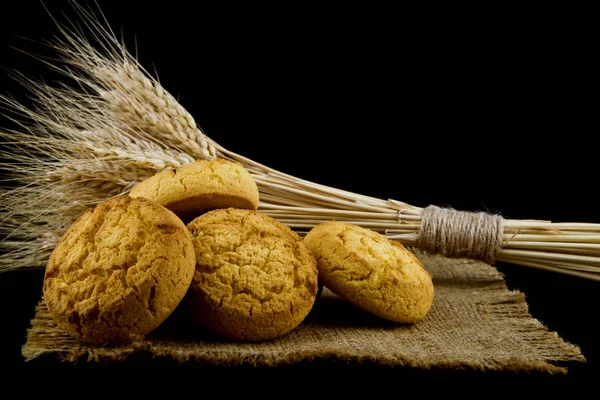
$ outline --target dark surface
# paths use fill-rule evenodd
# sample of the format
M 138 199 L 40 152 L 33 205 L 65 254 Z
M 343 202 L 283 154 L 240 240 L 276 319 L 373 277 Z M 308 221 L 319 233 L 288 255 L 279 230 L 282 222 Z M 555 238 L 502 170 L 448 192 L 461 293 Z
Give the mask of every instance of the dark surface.
M 592 73 L 589 24 L 570 16 L 569 10 L 520 11 L 502 16 L 460 20 L 379 9 L 296 9 L 289 11 L 251 6 L 221 10 L 174 1 L 150 7 L 145 3 L 99 2 L 116 32 L 123 28 L 127 44 L 133 50 L 135 34 L 140 62 L 149 70 L 157 69 L 162 83 L 194 116 L 206 133 L 225 147 L 280 170 L 313 181 L 382 198 L 392 198 L 416 205 L 450 205 L 457 209 L 498 211 L 508 218 L 585 222 L 600 222 L 597 206 L 597 122 L 593 119 L 591 95 L 597 92 Z M 565 384 L 584 385 L 600 372 L 600 351 L 597 346 L 596 317 L 600 284 L 518 266 L 500 265 L 510 288 L 525 292 L 532 314 L 565 339 L 580 346 L 588 363 L 571 367 L 568 376 L 457 371 L 420 371 L 322 363 L 283 369 L 323 377 L 322 373 L 361 376 L 374 382 L 409 381 L 450 383 L 456 387 L 478 383 L 498 385 L 528 385 L 538 388 Z M 71 372 L 81 369 L 119 371 L 133 367 L 176 367 L 171 361 L 139 358 L 123 364 L 70 366 L 46 359 L 24 364 L 19 351 L 41 289 L 43 271 L 23 271 L 0 274 L 1 363 L 14 371 L 30 372 L 46 365 Z M 56 30 L 39 1 L 24 1 L 2 7 L 0 66 L 50 81 L 58 77 L 44 66 L 11 46 L 42 55 L 51 53 L 38 44 L 17 38 L 46 39 Z M 26 93 L 3 72 L 0 76 L 0 91 L 27 103 Z M 209 369 L 214 376 L 253 375 L 248 368 L 228 369 Z M 65 0 L 47 5 L 57 17 L 61 9 L 72 14 Z M 280 372 L 268 370 L 257 372 L 270 377 Z M 191 362 L 180 369 L 198 367 Z

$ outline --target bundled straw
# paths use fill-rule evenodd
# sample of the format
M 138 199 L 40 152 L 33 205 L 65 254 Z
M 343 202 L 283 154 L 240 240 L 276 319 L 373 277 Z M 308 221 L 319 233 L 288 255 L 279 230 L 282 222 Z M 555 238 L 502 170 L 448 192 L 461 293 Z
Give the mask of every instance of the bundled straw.
M 147 73 L 116 38 L 110 29 L 88 10 L 74 4 L 94 40 L 95 48 L 78 27 L 59 27 L 62 37 L 51 44 L 64 57 L 64 65 L 55 67 L 76 82 L 76 88 L 67 86 L 54 87 L 22 79 L 37 100 L 34 109 L 29 109 L 7 98 L 2 99 L 5 107 L 18 115 L 21 129 L 0 131 L 6 143 L 1 156 L 12 161 L 1 167 L 12 175 L 11 179 L 18 187 L 0 192 L 1 250 L 7 254 L 0 260 L 0 271 L 29 267 L 44 267 L 51 251 L 66 229 L 85 209 L 111 197 L 125 194 L 138 182 L 166 168 L 174 168 L 197 159 L 224 158 L 240 162 L 249 170 L 259 187 L 261 201 L 259 210 L 304 234 L 318 223 L 334 219 L 352 223 L 381 232 L 405 244 L 452 256 L 479 258 L 489 262 L 501 261 L 593 279 L 600 280 L 600 224 L 510 220 L 484 213 L 464 213 L 432 207 L 420 208 L 399 201 L 378 199 L 309 182 L 277 171 L 225 149 L 205 135 L 196 125 L 192 116 L 155 80 Z

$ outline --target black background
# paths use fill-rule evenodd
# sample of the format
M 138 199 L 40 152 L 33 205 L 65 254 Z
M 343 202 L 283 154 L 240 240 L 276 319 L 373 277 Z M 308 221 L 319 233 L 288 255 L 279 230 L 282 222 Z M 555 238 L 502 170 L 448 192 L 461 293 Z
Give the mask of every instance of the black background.
M 115 32 L 123 31 L 126 44 L 148 70 L 157 70 L 162 85 L 177 97 L 208 135 L 227 148 L 297 177 L 377 197 L 397 199 L 417 206 L 448 205 L 457 209 L 499 212 L 508 218 L 585 222 L 600 222 L 597 206 L 597 66 L 586 10 L 546 9 L 436 9 L 414 10 L 344 5 L 331 9 L 299 3 L 292 7 L 223 4 L 219 9 L 204 2 L 169 1 L 160 3 L 98 1 Z M 499 264 L 510 288 L 524 291 L 532 314 L 567 340 L 580 346 L 588 364 L 573 366 L 566 377 L 533 374 L 418 371 L 404 369 L 358 368 L 340 365 L 305 366 L 291 371 L 327 368 L 327 375 L 339 369 L 376 380 L 417 379 L 429 382 L 500 382 L 537 385 L 576 384 L 580 387 L 599 371 L 600 355 L 595 338 L 599 283 L 517 266 Z M 48 82 L 60 78 L 40 62 L 12 47 L 47 56 L 53 53 L 37 42 L 50 38 L 57 30 L 40 1 L 24 1 L 1 5 L 0 92 L 27 103 L 27 93 L 9 77 L 11 69 Z M 41 288 L 43 271 L 23 271 L 0 274 L 1 363 L 14 371 L 29 372 L 45 365 L 72 372 L 74 368 L 48 360 L 24 363 L 19 352 Z M 136 366 L 178 366 L 164 360 L 80 368 L 121 369 Z M 62 21 L 61 12 L 74 16 L 67 1 L 56 1 L 46 6 Z M 233 373 L 216 368 L 216 375 Z

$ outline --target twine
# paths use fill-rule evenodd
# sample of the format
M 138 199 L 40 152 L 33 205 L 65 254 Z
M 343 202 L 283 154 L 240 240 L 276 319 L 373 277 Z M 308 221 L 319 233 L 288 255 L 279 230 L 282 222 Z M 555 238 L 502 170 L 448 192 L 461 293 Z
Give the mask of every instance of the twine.
M 461 257 L 482 260 L 489 264 L 494 264 L 497 252 L 501 247 L 503 232 L 503 217 L 482 212 L 461 212 L 450 209 L 430 206 L 423 210 L 421 218 L 420 233 L 417 246 L 432 253 L 439 253 L 449 257 Z

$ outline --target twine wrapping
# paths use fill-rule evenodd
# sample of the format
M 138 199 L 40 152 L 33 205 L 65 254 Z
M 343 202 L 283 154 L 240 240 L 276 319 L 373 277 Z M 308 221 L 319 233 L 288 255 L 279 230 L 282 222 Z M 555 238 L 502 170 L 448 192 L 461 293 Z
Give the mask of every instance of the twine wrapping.
M 435 206 L 429 206 L 423 210 L 421 218 L 420 233 L 417 246 L 432 253 L 439 253 L 448 257 L 470 258 L 484 261 L 490 264 L 495 262 L 497 252 L 501 248 L 503 233 L 503 217 L 482 212 L 462 212 Z

